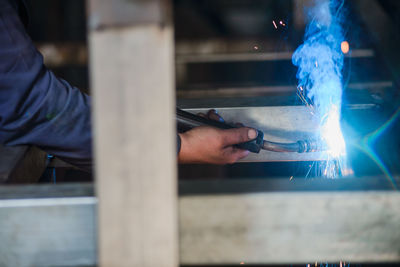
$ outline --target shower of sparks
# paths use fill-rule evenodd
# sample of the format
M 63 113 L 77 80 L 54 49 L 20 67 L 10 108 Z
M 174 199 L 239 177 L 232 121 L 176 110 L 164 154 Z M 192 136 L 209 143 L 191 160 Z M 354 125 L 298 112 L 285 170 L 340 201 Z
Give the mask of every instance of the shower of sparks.
M 341 168 L 345 163 L 346 146 L 341 129 L 340 123 L 342 96 L 342 72 L 344 54 L 342 48 L 344 39 L 342 29 L 340 22 L 341 18 L 339 12 L 343 6 L 336 0 L 323 0 L 321 1 L 315 1 L 315 5 L 311 9 L 311 21 L 307 27 L 305 38 L 305 42 L 294 52 L 292 60 L 294 65 L 298 66 L 297 76 L 299 83 L 297 95 L 306 106 L 310 108 L 310 112 L 319 119 L 320 126 L 318 135 L 326 147 L 328 161 L 324 164 L 319 165 L 325 169 L 320 174 L 332 178 L 340 176 L 341 172 Z
M 276 30 L 278 28 L 277 25 L 274 20 L 272 22 Z

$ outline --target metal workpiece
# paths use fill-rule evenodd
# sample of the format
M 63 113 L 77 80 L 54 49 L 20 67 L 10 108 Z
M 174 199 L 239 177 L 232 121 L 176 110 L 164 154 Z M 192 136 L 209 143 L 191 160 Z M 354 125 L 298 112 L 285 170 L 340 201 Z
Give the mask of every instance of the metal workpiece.
M 195 114 L 203 112 L 204 113 L 211 109 L 216 109 L 226 122 L 231 123 L 240 122 L 247 126 L 258 129 L 264 133 L 264 139 L 270 142 L 264 142 L 264 147 L 269 150 L 263 150 L 258 154 L 251 153 L 239 162 L 263 162 L 286 161 L 318 161 L 327 159 L 326 153 L 322 152 L 311 152 L 309 151 L 322 150 L 323 145 L 318 143 L 316 134 L 319 126 L 317 118 L 313 115 L 308 107 L 302 106 L 270 106 L 266 107 L 243 107 L 221 108 L 215 107 L 195 109 L 186 109 L 184 110 Z M 285 151 L 293 151 L 291 152 L 283 152 Z
M 269 179 L 265 180 L 257 179 L 227 180 L 192 182 L 183 182 L 179 184 L 179 222 L 180 264 L 199 265 L 251 263 L 262 264 L 290 264 L 320 261 L 338 262 L 342 260 L 359 263 L 374 262 L 400 262 L 400 194 L 390 189 L 385 181 L 385 177 L 364 177 L 362 178 L 324 179 Z M 21 186 L 13 188 L 14 198 L 23 197 L 24 199 L 0 199 L 0 266 L 10 267 L 77 266 L 94 266 L 98 265 L 97 250 L 97 200 L 93 195 L 93 188 L 89 185 L 73 184 L 60 186 L 38 185 L 41 189 L 35 191 L 30 187 Z M 37 199 L 37 191 L 43 192 L 42 197 Z M 125 240 L 115 240 L 114 247 Z
M 291 60 L 293 55 L 294 51 L 286 51 L 282 52 L 260 52 L 256 53 L 252 52 L 244 53 L 229 53 L 221 54 L 213 53 L 205 54 L 207 53 L 187 54 L 177 54 L 176 59 L 176 64 L 199 63 L 222 62 L 238 62 L 245 61 L 243 62 L 256 61 L 264 61 Z M 353 50 L 351 54 L 346 55 L 346 57 L 355 58 L 366 58 L 374 56 L 374 51 L 370 49 L 357 49 Z
M 400 262 L 400 231 L 400 194 L 396 192 L 334 192 L 330 193 L 310 192 L 280 193 L 261 193 L 187 196 L 181 197 L 179 202 L 180 218 L 180 262 L 187 265 L 226 264 L 238 264 L 242 261 L 246 264 L 302 264 L 312 262 L 337 262 L 341 261 L 362 263 L 363 262 Z
M 41 266 L 93 266 L 96 261 L 97 256 L 96 249 L 97 238 L 96 231 L 96 223 L 97 219 L 95 206 L 98 201 L 93 197 L 75 197 L 67 198 L 44 198 L 12 199 L 0 200 L 0 266 L 11 267 L 17 266 L 22 267 Z

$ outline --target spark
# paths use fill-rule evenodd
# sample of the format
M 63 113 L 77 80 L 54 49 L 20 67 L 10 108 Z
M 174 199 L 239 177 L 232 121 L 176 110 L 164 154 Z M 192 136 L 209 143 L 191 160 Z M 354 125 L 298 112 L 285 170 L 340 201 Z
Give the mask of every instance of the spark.
M 283 26 L 287 26 L 286 25 L 281 19 L 279 23 Z
M 272 22 L 275 28 L 276 30 L 277 28 L 277 26 L 274 20 Z
M 240 265 L 244 265 L 245 263 L 244 262 L 240 262 Z
M 341 50 L 341 44 L 344 38 L 342 28 L 340 22 L 342 18 L 339 13 L 340 9 L 336 0 L 328 0 L 324 1 L 315 1 L 315 5 L 311 10 L 310 14 L 312 17 L 305 36 L 305 42 L 294 53 L 292 59 L 294 65 L 298 66 L 298 71 L 296 76 L 299 81 L 299 87 L 297 94 L 303 103 L 310 108 L 318 120 L 320 125 L 318 133 L 319 136 L 326 147 L 326 152 L 328 157 L 328 161 L 320 166 L 324 168 L 320 173 L 328 177 L 337 177 L 341 172 L 341 166 L 345 161 L 346 148 L 340 124 L 342 97 L 342 74 L 343 60 L 344 56 Z M 337 12 L 333 13 L 333 7 L 338 7 Z
M 290 179 L 291 182 L 293 180 L 293 176 L 291 176 Z
M 254 48 L 254 50 L 258 50 L 260 48 L 256 45 L 252 48 Z

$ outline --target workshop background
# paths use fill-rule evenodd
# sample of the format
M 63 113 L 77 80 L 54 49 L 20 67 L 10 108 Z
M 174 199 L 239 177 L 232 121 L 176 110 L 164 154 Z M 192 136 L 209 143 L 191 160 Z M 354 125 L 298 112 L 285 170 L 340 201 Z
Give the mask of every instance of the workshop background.
M 296 67 L 292 64 L 291 54 L 302 42 L 306 24 L 303 6 L 307 1 L 242 0 L 228 1 L 209 1 L 175 0 L 174 5 L 176 91 L 178 107 L 192 109 L 222 107 L 252 107 L 290 105 L 304 105 L 297 95 Z M 374 131 L 386 122 L 398 107 L 399 96 L 395 65 L 389 63 L 399 58 L 398 51 L 387 49 L 388 45 L 395 49 L 393 42 L 397 40 L 400 26 L 399 4 L 395 1 L 382 0 L 377 2 L 390 24 L 377 36 L 376 29 L 366 25 L 352 1 L 348 1 L 347 12 L 352 19 L 345 22 L 346 37 L 352 51 L 352 56 L 346 58 L 343 72 L 345 84 L 342 126 L 348 138 L 358 138 Z M 65 1 L 39 0 L 30 2 L 31 18 L 29 33 L 44 57 L 46 65 L 58 75 L 85 92 L 90 93 L 88 66 L 86 7 L 84 1 L 77 0 Z M 318 165 L 313 162 L 290 162 L 245 163 L 226 166 L 180 166 L 180 179 L 207 178 L 279 177 L 286 178 L 294 176 L 300 179 L 318 176 Z M 376 152 L 392 174 L 399 173 L 399 122 L 395 120 L 390 131 L 385 131 L 375 144 Z M 356 176 L 377 175 L 381 173 L 381 167 L 366 153 L 359 148 L 350 145 L 347 152 Z M 58 167 L 57 172 L 59 181 L 91 180 L 86 174 L 70 170 L 66 173 Z M 372 14 L 368 14 L 370 21 L 376 19 Z
M 325 164 L 323 159 L 307 160 L 296 160 L 296 155 L 280 159 L 267 159 L 222 166 L 192 164 L 178 166 L 179 194 L 183 196 L 238 194 L 242 192 L 262 192 L 381 191 L 389 194 L 399 187 L 400 156 L 400 62 L 400 2 L 395 0 L 355 1 L 345 1 L 347 19 L 344 24 L 345 36 L 351 50 L 345 57 L 343 72 L 344 85 L 341 126 L 346 140 L 346 148 L 351 179 L 338 182 L 322 176 L 320 167 Z M 173 9 L 176 97 L 177 107 L 188 110 L 244 108 L 257 115 L 263 107 L 291 107 L 304 105 L 298 94 L 297 68 L 292 64 L 292 54 L 304 40 L 304 33 L 308 22 L 303 7 L 313 1 L 306 0 L 281 1 L 269 0 L 173 0 Z M 88 31 L 87 7 L 84 0 L 33 0 L 28 2 L 30 21 L 28 31 L 37 47 L 43 55 L 46 66 L 59 76 L 86 93 L 91 94 L 89 72 Z M 2 181 L 9 184 L 69 184 L 84 183 L 80 192 L 71 195 L 93 194 L 94 176 L 33 148 L 27 148 L 14 152 L 13 163 L 7 153 L 0 156 L 4 170 Z M 212 264 L 186 264 L 181 266 L 352 266 L 399 266 L 400 250 L 387 262 L 308 262 L 292 264 L 248 264 L 245 260 L 234 265 Z M 399 248 L 398 240 L 400 229 L 397 229 L 390 241 L 394 250 Z M 4 196 L 12 194 L 5 189 L 0 189 Z M 390 215 L 381 220 L 395 221 Z M 240 116 L 229 122 L 240 122 Z M 314 183 L 310 188 L 307 181 Z M 388 240 L 377 238 L 383 243 Z M 72 187 L 65 187 L 69 193 Z

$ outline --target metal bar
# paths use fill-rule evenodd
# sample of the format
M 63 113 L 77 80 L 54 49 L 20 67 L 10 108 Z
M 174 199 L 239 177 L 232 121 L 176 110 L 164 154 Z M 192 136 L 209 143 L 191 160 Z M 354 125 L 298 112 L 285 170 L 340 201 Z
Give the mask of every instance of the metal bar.
M 336 192 L 334 193 L 269 193 L 230 195 L 186 196 L 180 198 L 180 263 L 185 264 L 238 264 L 242 262 L 249 264 L 289 264 L 321 261 L 326 262 L 400 262 L 400 202 L 400 194 L 396 192 L 360 192 L 344 193 Z
M 287 51 L 285 52 L 264 52 L 242 53 L 216 54 L 183 54 L 177 55 L 176 60 L 176 64 L 199 63 L 229 62 L 252 61 L 267 61 L 288 60 L 292 60 L 293 51 Z M 346 57 L 357 58 L 374 57 L 375 53 L 372 49 L 355 49 L 350 53 L 346 55 Z
M 219 88 L 201 89 L 197 89 L 177 90 L 177 96 L 181 98 L 198 98 L 221 97 L 239 97 L 264 96 L 273 93 L 293 93 L 297 91 L 297 87 L 292 85 L 283 85 L 279 86 L 267 86 L 245 87 L 233 87 Z M 347 85 L 347 89 L 352 90 L 372 90 L 390 88 L 393 86 L 393 82 L 389 81 L 380 81 L 378 82 L 371 82 L 351 83 Z
M 156 266 L 174 267 L 178 265 L 177 222 L 176 155 L 175 103 L 173 51 L 173 33 L 170 17 L 170 1 L 117 1 L 93 0 L 94 7 L 107 13 L 109 8 L 113 16 L 118 14 L 115 10 L 120 10 L 123 16 L 122 21 L 103 19 L 100 26 L 91 27 L 90 38 L 91 79 L 94 91 L 94 122 L 96 161 L 96 174 L 97 192 L 99 199 L 99 261 L 101 266 L 127 266 L 131 267 Z M 147 4 L 162 12 L 161 22 L 156 18 L 139 17 L 137 22 L 133 9 L 145 16 Z
M 309 179 L 303 180 L 275 179 L 261 180 L 181 182 L 179 203 L 180 263 L 189 265 L 212 264 L 237 264 L 243 261 L 247 264 L 290 264 L 323 261 L 337 262 L 341 260 L 360 263 L 383 262 L 400 262 L 400 193 L 385 186 L 384 177 L 357 177 L 333 180 Z M 89 185 L 82 186 L 89 191 L 81 192 L 82 184 L 57 186 L 36 186 L 43 190 L 34 190 L 25 186 L 13 188 L 14 198 L 22 197 L 26 199 L 0 199 L 0 266 L 93 266 L 97 265 L 96 238 L 97 202 Z M 44 198 L 37 199 L 37 191 L 41 191 Z M 362 190 L 373 190 L 377 188 L 381 191 L 359 191 Z
M 16 199 L 0 200 L 0 266 L 10 267 L 17 266 L 22 267 L 41 266 L 89 266 L 94 264 L 96 260 L 96 208 L 95 210 L 96 199 L 92 197 L 78 197 L 72 198 Z
M 0 186 L 0 200 L 9 199 L 16 199 L 51 198 L 81 197 L 94 196 L 94 191 L 93 184 L 89 183 L 66 183 L 62 184 L 43 184 L 17 185 L 12 185 Z
M 227 122 L 232 123 L 240 122 L 247 126 L 256 128 L 264 132 L 264 139 L 272 142 L 291 143 L 301 140 L 310 139 L 315 139 L 315 133 L 317 132 L 319 125 L 317 120 L 310 109 L 304 106 L 273 106 L 269 107 L 241 107 L 223 108 L 213 107 L 197 109 L 184 109 L 193 113 L 207 112 L 211 108 L 217 109 L 219 113 Z M 271 152 L 263 150 L 258 154 L 252 153 L 248 156 L 239 162 L 296 161 L 310 161 L 327 160 L 326 153 L 315 152 L 305 153 Z

